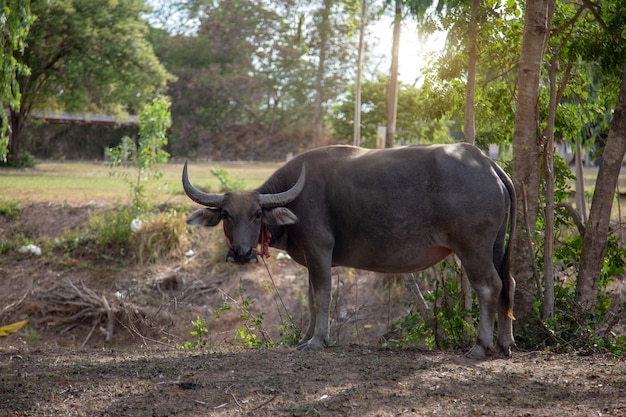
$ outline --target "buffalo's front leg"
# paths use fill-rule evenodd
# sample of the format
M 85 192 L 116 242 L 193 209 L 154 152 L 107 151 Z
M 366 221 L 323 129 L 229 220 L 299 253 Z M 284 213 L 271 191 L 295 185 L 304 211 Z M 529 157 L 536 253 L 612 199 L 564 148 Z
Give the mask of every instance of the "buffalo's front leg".
M 319 350 L 328 345 L 329 339 L 329 314 L 331 294 L 331 286 L 332 282 L 330 265 L 326 266 L 315 266 L 309 265 L 309 290 L 308 301 L 309 299 L 310 319 L 308 329 L 300 343 L 297 347 L 298 350 L 304 351 Z
M 315 332 L 315 328 L 317 316 L 317 307 L 315 298 L 314 293 L 314 289 L 311 280 L 309 278 L 308 295 L 309 317 L 309 323 L 306 331 L 303 336 L 298 345 L 298 349 L 308 341 L 312 338 Z

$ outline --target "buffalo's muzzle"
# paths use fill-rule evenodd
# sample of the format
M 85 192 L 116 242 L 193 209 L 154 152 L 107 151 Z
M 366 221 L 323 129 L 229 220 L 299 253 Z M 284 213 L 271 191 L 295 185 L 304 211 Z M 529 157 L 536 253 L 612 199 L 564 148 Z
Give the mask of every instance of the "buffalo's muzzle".
M 254 263 L 258 262 L 257 256 L 256 252 L 252 248 L 245 246 L 237 246 L 237 247 L 229 249 L 226 259 L 227 262 L 232 262 L 240 264 Z

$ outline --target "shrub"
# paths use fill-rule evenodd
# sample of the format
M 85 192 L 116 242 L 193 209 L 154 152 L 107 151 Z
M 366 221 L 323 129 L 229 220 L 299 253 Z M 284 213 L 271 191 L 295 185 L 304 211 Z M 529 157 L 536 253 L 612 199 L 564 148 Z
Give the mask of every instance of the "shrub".
M 132 176 L 129 170 L 116 174 L 129 184 L 132 204 L 136 212 L 139 213 L 147 210 L 149 206 L 146 196 L 146 182 L 152 179 L 159 180 L 163 174 L 154 167 L 158 163 L 164 163 L 168 161 L 169 155 L 164 149 L 168 142 L 166 134 L 167 130 L 171 125 L 170 100 L 164 97 L 157 97 L 140 112 L 139 119 L 139 137 L 137 141 L 128 137 L 123 137 L 118 147 L 106 149 L 106 154 L 109 159 L 108 166 L 115 167 L 122 166 L 128 168 L 134 168 L 136 175 Z
M 129 246 L 130 240 L 132 233 L 130 225 L 134 217 L 133 209 L 124 207 L 125 208 L 108 210 L 101 214 L 92 216 L 89 221 L 89 226 L 90 230 L 89 237 L 97 247 L 107 253 L 126 254 Z
M 18 202 L 12 201 L 0 201 L 0 216 L 4 217 L 8 220 L 18 220 L 20 212 L 20 207 Z
M 0 166 L 3 166 L 11 168 L 33 168 L 36 164 L 35 160 L 32 154 L 24 151 L 20 151 L 17 155 L 13 155 L 5 161 L 0 160 Z
M 432 268 L 436 275 L 440 275 L 434 284 L 434 288 L 424 294 L 424 299 L 433 307 L 434 321 L 427 322 L 412 310 L 392 324 L 392 337 L 383 342 L 383 348 L 424 347 L 430 350 L 441 348 L 452 348 L 459 349 L 469 347 L 476 334 L 475 327 L 479 313 L 477 303 L 473 301 L 471 312 L 465 309 L 460 283 L 461 269 L 455 262 L 444 261 Z M 471 317 L 470 321 L 465 319 Z
M 246 188 L 246 185 L 244 181 L 240 179 L 235 179 L 231 178 L 228 172 L 222 168 L 218 166 L 214 166 L 211 170 L 211 174 L 215 176 L 219 180 L 221 185 L 220 192 L 225 192 L 229 191 L 242 190 Z
M 187 232 L 186 216 L 175 210 L 171 210 L 166 212 L 161 212 L 151 216 L 142 222 L 142 226 L 132 235 L 132 245 L 134 257 L 139 263 L 151 263 L 176 254 L 180 252 L 187 240 Z

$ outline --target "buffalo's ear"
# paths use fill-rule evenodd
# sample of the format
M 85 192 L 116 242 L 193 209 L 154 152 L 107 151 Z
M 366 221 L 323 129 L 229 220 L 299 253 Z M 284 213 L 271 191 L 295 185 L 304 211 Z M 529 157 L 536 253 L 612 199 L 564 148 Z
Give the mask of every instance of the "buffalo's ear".
M 284 207 L 278 207 L 276 208 L 268 209 L 264 210 L 264 219 L 267 224 L 275 226 L 281 226 L 288 225 L 296 223 L 298 219 L 294 213 L 288 209 Z
M 187 217 L 187 223 L 191 225 L 198 225 L 210 227 L 215 226 L 220 222 L 221 218 L 221 209 L 215 209 L 203 208 L 195 211 Z

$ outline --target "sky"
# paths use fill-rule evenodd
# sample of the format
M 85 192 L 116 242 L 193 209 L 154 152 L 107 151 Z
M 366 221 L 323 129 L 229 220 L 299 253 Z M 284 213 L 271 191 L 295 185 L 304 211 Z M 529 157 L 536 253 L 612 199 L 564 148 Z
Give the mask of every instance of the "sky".
M 445 33 L 438 33 L 431 36 L 425 40 L 419 39 L 416 24 L 408 18 L 402 23 L 400 39 L 399 60 L 399 78 L 403 83 L 412 84 L 420 78 L 422 66 L 425 64 L 424 57 L 427 53 L 443 48 L 445 41 Z M 378 39 L 378 43 L 374 48 L 375 55 L 380 55 L 381 59 L 378 70 L 385 73 L 389 71 L 391 63 L 391 52 L 393 40 L 393 29 L 392 24 L 393 18 L 390 16 L 382 16 L 380 20 L 374 23 L 370 28 L 372 35 Z

